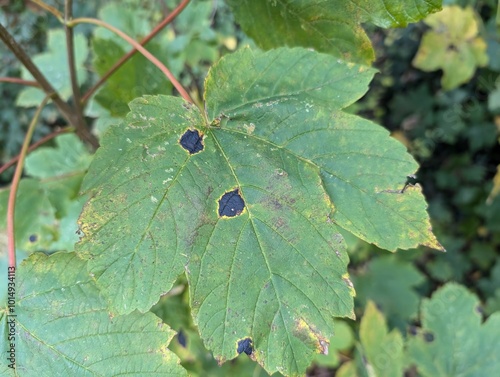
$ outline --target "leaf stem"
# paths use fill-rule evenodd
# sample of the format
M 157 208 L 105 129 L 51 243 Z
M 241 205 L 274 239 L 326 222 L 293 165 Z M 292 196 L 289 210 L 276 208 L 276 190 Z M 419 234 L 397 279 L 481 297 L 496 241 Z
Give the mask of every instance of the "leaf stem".
M 47 135 L 31 145 L 28 149 L 28 152 L 30 152 L 59 135 L 65 133 L 74 132 L 75 128 L 71 126 L 61 128 Z M 8 169 L 12 166 L 20 159 L 20 155 L 14 157 L 6 163 L 0 167 L 0 174 L 2 174 Z
M 52 100 L 69 124 L 75 125 L 77 135 L 83 140 L 91 144 L 94 148 L 98 148 L 98 142 L 94 135 L 91 134 L 87 128 L 78 127 L 78 122 L 74 113 L 70 106 L 64 101 L 61 98 L 46 78 L 22 48 L 5 28 L 1 23 L 0 26 L 0 38 L 13 53 L 16 57 L 25 67 L 39 84 L 40 87 L 46 94 L 51 96 Z
M 15 216 L 15 204 L 17 191 L 22 173 L 25 159 L 30 141 L 42 110 L 51 98 L 51 95 L 47 95 L 37 109 L 27 131 L 19 157 L 19 161 L 16 167 L 9 194 L 7 212 L 7 229 L 8 245 L 9 267 L 16 267 L 15 240 L 15 228 L 14 224 Z
M 83 23 L 88 23 L 103 27 L 113 32 L 122 38 L 130 44 L 142 54 L 146 58 L 160 69 L 171 82 L 184 99 L 189 102 L 194 103 L 193 101 L 187 92 L 168 69 L 167 67 L 148 51 L 136 41 L 126 34 L 120 30 L 104 22 L 104 21 L 92 18 L 76 18 L 68 22 L 67 25 L 70 27 Z
M 78 129 L 88 129 L 85 121 L 83 117 L 83 113 L 81 101 L 81 98 L 76 68 L 74 46 L 73 29 L 67 26 L 67 22 L 71 21 L 72 15 L 72 0 L 65 0 L 65 9 L 64 18 L 65 22 L 64 26 L 65 30 L 67 52 L 68 64 L 73 96 L 75 117 L 77 122 L 76 127 Z
M 0 82 L 11 83 L 23 85 L 28 86 L 36 87 L 40 87 L 39 83 L 35 81 L 25 80 L 20 78 L 14 77 L 0 77 Z
M 133 49 L 123 56 L 100 78 L 97 83 L 92 86 L 82 97 L 82 103 L 85 104 L 89 99 L 96 91 L 100 87 L 104 84 L 111 75 L 115 72 L 133 56 L 138 50 L 134 47 Z M 177 17 L 188 4 L 191 0 L 182 0 L 180 4 L 166 17 L 146 36 L 138 43 L 143 46 L 148 42 L 162 30 Z
M 62 23 L 64 22 L 63 16 L 59 10 L 54 7 L 51 6 L 40 0 L 30 0 L 34 3 L 38 5 L 38 6 L 52 14 Z

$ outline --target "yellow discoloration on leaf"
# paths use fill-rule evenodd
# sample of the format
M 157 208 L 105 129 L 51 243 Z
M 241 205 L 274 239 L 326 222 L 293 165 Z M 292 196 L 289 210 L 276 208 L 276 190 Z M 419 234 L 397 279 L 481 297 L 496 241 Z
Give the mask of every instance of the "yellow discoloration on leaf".
M 328 350 L 329 343 L 327 339 L 320 333 L 306 322 L 303 318 L 298 318 L 295 322 L 295 326 L 292 330 L 293 335 L 301 340 L 303 343 L 312 345 L 318 353 L 327 354 Z

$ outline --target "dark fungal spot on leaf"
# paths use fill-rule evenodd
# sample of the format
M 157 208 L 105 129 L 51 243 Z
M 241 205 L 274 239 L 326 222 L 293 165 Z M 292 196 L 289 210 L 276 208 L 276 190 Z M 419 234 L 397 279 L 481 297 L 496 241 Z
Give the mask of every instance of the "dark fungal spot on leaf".
M 238 340 L 238 345 L 237 350 L 238 354 L 241 354 L 243 352 L 248 355 L 251 355 L 253 351 L 252 342 L 253 341 L 249 338 L 246 338 L 239 341 Z
M 177 339 L 179 343 L 182 347 L 186 348 L 187 342 L 186 336 L 182 329 L 180 329 L 177 335 Z
M 185 149 L 191 154 L 198 153 L 204 149 L 203 140 L 203 135 L 198 130 L 194 129 L 195 130 L 187 130 L 181 137 L 179 141 L 180 145 Z
M 424 333 L 423 336 L 424 336 L 424 340 L 429 343 L 433 341 L 434 341 L 434 335 L 430 333 Z
M 415 334 L 416 336 L 418 331 L 416 326 L 410 326 L 408 330 L 410 334 L 415 336 Z
M 238 189 L 225 193 L 218 201 L 219 207 L 218 211 L 220 217 L 225 216 L 229 217 L 233 217 L 238 215 L 242 212 L 245 207 L 245 203 L 243 199 L 240 194 Z
M 33 243 L 37 241 L 37 235 L 34 234 L 29 236 L 29 240 L 32 244 Z

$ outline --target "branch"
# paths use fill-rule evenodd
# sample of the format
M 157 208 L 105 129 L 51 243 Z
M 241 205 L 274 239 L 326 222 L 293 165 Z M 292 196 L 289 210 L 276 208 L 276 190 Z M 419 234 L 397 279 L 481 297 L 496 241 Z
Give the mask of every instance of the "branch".
M 52 86 L 30 58 L 4 27 L 0 23 L 0 38 L 32 75 L 39 84 L 41 88 L 46 94 L 51 96 L 52 100 L 68 123 L 77 126 L 78 124 L 76 117 L 71 108 L 67 103 L 63 101 Z M 90 143 L 93 147 L 97 148 L 98 144 L 97 139 L 85 128 L 77 128 L 76 133 L 81 139 Z
M 50 95 L 47 95 L 39 106 L 30 124 L 25 137 L 19 157 L 19 162 L 17 165 L 12 182 L 8 199 L 7 218 L 8 256 L 9 254 L 9 267 L 16 267 L 15 240 L 15 228 L 14 224 L 15 216 L 15 205 L 16 195 L 23 169 L 24 161 L 28 148 L 30 142 L 36 125 L 41 112 L 44 107 L 50 99 Z
M 136 41 L 120 30 L 100 20 L 91 18 L 76 18 L 69 22 L 68 26 L 72 27 L 75 25 L 82 23 L 88 23 L 93 24 L 104 27 L 109 30 L 115 33 L 129 43 L 151 62 L 157 66 L 166 76 L 171 82 L 184 99 L 189 102 L 194 103 L 193 101 L 187 92 L 168 69 L 167 67 L 148 51 L 143 47 Z
M 28 149 L 28 152 L 30 152 L 59 135 L 63 133 L 67 133 L 75 131 L 74 127 L 70 126 L 61 128 L 47 135 L 31 145 Z M 14 157 L 6 163 L 0 167 L 0 174 L 2 174 L 19 160 L 20 156 L 20 155 Z
M 89 99 L 96 91 L 99 87 L 103 85 L 110 76 L 115 72 L 126 62 L 138 51 L 136 48 L 134 48 L 126 54 L 121 58 L 99 79 L 97 83 L 92 86 L 82 97 L 82 103 L 85 104 Z M 176 18 L 188 4 L 191 0 L 182 0 L 180 4 L 160 23 L 145 37 L 138 43 L 143 46 L 148 42 L 169 24 L 172 20 Z
M 64 16 L 65 24 L 64 24 L 66 40 L 67 54 L 70 78 L 72 89 L 75 113 L 77 122 L 76 127 L 78 129 L 88 129 L 88 128 L 83 117 L 83 113 L 82 106 L 75 61 L 75 57 L 73 33 L 73 29 L 67 26 L 67 22 L 71 20 L 72 16 L 72 0 L 65 0 L 65 12 Z
M 40 85 L 37 83 L 39 82 L 26 80 L 20 78 L 14 77 L 0 77 L 0 82 L 11 83 L 23 85 L 27 86 L 38 87 L 39 89 Z

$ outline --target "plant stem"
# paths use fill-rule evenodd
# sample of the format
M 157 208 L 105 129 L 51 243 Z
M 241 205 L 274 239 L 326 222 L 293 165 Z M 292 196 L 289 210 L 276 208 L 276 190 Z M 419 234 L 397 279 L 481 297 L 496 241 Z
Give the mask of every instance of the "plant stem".
M 77 123 L 76 126 L 77 129 L 88 129 L 85 121 L 83 117 L 83 113 L 81 101 L 81 97 L 79 87 L 75 61 L 75 57 L 73 33 L 73 29 L 66 24 L 72 19 L 72 0 L 65 0 L 65 12 L 64 16 L 65 24 L 64 23 L 65 31 L 68 62 L 74 105 L 74 112 Z
M 75 128 L 71 126 L 61 128 L 47 135 L 31 145 L 28 149 L 28 153 L 34 150 L 43 144 L 57 136 L 63 133 L 75 132 Z M 0 174 L 4 173 L 7 169 L 14 165 L 19 159 L 21 155 L 17 155 L 19 156 L 14 157 L 6 163 L 0 167 Z
M 97 83 L 92 86 L 82 97 L 82 103 L 85 104 L 89 99 L 96 91 L 99 87 L 103 85 L 110 76 L 115 72 L 138 51 L 135 47 L 133 49 L 123 56 L 100 78 Z M 191 0 L 182 0 L 180 4 L 165 18 L 145 37 L 138 43 L 143 46 L 148 42 L 169 24 L 172 20 L 176 18 L 188 4 Z
M 39 82 L 26 80 L 20 78 L 14 77 L 0 77 L 0 82 L 11 83 L 23 85 L 28 86 L 39 87 L 41 86 L 37 83 Z
M 36 4 L 43 9 L 51 13 L 62 23 L 64 22 L 63 17 L 61 13 L 59 10 L 47 4 L 40 0 L 31 0 L 32 2 Z
M 55 90 L 31 59 L 3 26 L 0 23 L 0 38 L 32 75 L 39 84 L 41 88 L 46 94 L 51 96 L 52 100 L 68 123 L 76 126 L 76 134 L 83 140 L 91 144 L 94 148 L 98 147 L 97 139 L 85 128 L 79 128 L 77 119 L 70 106 L 62 100 Z
M 15 203 L 17 191 L 22 173 L 24 164 L 24 160 L 36 125 L 41 112 L 51 97 L 50 95 L 47 95 L 39 106 L 30 124 L 25 137 L 19 157 L 19 161 L 16 167 L 10 190 L 8 201 L 7 216 L 7 231 L 8 243 L 9 267 L 16 267 L 15 240 L 15 229 L 14 225 L 15 217 Z
M 168 69 L 168 68 L 149 52 L 136 41 L 120 30 L 100 20 L 91 18 L 76 18 L 66 24 L 70 27 L 83 23 L 88 23 L 104 27 L 109 30 L 115 33 L 129 43 L 151 62 L 157 66 L 166 76 L 171 82 L 184 99 L 189 102 L 194 103 L 193 101 L 187 92 Z

